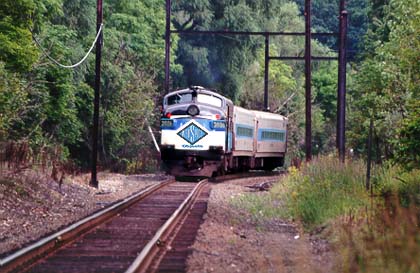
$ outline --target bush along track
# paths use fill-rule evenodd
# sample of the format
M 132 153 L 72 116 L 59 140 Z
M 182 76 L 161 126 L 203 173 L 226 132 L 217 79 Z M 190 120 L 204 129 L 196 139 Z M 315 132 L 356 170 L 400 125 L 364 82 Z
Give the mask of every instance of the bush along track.
M 289 174 L 281 179 L 280 183 L 275 184 L 267 195 L 256 195 L 247 194 L 234 203 L 246 208 L 257 220 L 278 218 L 289 219 L 298 223 L 307 232 L 328 240 L 337 253 L 335 264 L 337 272 L 420 272 L 420 170 L 407 171 L 397 166 L 385 165 L 373 169 L 372 186 L 371 192 L 365 189 L 365 178 L 366 166 L 362 161 L 354 160 L 342 164 L 334 157 L 321 157 L 305 165 L 299 170 L 295 168 L 289 168 Z

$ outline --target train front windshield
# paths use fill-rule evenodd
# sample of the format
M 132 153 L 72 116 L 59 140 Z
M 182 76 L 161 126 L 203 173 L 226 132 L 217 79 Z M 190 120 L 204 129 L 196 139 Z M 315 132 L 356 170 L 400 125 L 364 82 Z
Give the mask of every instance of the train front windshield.
M 197 102 L 204 103 L 214 106 L 218 107 L 222 107 L 222 100 L 219 98 L 218 97 L 206 94 L 198 94 L 197 97 Z
M 167 100 L 167 105 L 171 105 L 194 102 L 193 101 L 193 96 L 191 92 L 187 92 L 189 93 L 178 93 L 168 97 Z M 197 96 L 196 101 L 200 103 L 203 103 L 218 107 L 222 107 L 223 105 L 222 99 L 218 97 L 209 94 L 199 93 Z
M 167 99 L 167 103 L 168 105 L 172 105 L 184 103 L 192 102 L 192 93 L 177 93 L 177 94 L 170 96 Z

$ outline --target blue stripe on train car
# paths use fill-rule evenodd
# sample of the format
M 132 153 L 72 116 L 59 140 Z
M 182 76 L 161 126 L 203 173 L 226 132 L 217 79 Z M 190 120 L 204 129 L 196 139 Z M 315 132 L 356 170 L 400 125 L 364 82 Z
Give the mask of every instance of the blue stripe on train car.
M 236 134 L 236 138 L 247 138 L 252 139 L 254 136 L 254 127 L 252 126 L 247 125 L 243 124 L 236 124 L 235 128 Z
M 194 121 L 198 123 L 206 129 L 206 130 L 211 131 L 225 131 L 226 129 L 226 121 L 222 120 L 213 120 L 201 118 L 195 118 Z M 171 119 L 163 118 L 161 120 L 161 129 L 166 130 L 177 130 L 192 120 L 191 118 L 175 118 Z M 213 126 L 216 122 L 218 126 Z M 224 125 L 225 126 L 221 126 L 219 125 Z M 168 123 L 172 122 L 172 124 Z
M 261 128 L 259 129 L 258 130 L 258 141 L 264 141 L 281 142 L 285 142 L 286 136 L 286 132 L 285 130 L 281 130 L 265 128 Z

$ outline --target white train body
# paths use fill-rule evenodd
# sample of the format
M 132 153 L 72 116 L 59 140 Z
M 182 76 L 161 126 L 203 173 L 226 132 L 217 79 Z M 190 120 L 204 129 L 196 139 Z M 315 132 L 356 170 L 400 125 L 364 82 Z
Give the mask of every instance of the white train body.
M 245 109 L 240 107 L 234 106 L 233 117 L 234 142 L 233 145 L 234 148 L 232 152 L 235 156 L 253 156 L 255 153 L 255 137 L 256 117 L 254 112 Z
M 225 144 L 226 132 L 224 131 L 216 130 L 209 125 L 213 121 L 207 117 L 196 116 L 193 120 L 190 117 L 182 116 L 180 117 L 172 118 L 174 125 L 173 129 L 168 129 L 166 128 L 162 130 L 161 141 L 161 146 L 174 145 L 175 150 L 182 150 L 189 151 L 193 150 L 200 151 L 206 151 L 215 146 L 220 146 L 222 150 L 225 150 Z
M 272 169 L 283 165 L 286 151 L 287 127 L 287 118 L 280 115 L 266 112 L 248 110 L 234 105 L 230 100 L 216 93 L 200 87 L 194 87 L 169 93 L 164 97 L 161 124 L 161 156 L 170 173 L 176 176 L 211 176 L 229 171 L 252 169 Z
M 283 116 L 266 112 L 252 111 L 256 114 L 256 118 L 258 122 L 256 126 L 257 130 L 257 135 L 256 137 L 257 141 L 257 145 L 256 149 L 257 153 L 257 157 L 270 157 L 277 156 L 279 151 L 286 151 L 286 139 L 287 123 L 287 119 Z

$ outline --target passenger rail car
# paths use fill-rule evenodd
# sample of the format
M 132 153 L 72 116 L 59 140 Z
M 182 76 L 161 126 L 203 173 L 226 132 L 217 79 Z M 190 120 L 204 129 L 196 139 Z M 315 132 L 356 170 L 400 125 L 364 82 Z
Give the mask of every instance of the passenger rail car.
M 169 93 L 164 97 L 161 122 L 161 158 L 171 174 L 177 176 L 205 176 L 209 177 L 227 172 L 242 170 L 257 169 L 271 170 L 283 164 L 286 151 L 287 127 L 287 118 L 277 114 L 265 112 L 249 110 L 233 105 L 232 101 L 214 92 L 201 87 L 192 87 Z

